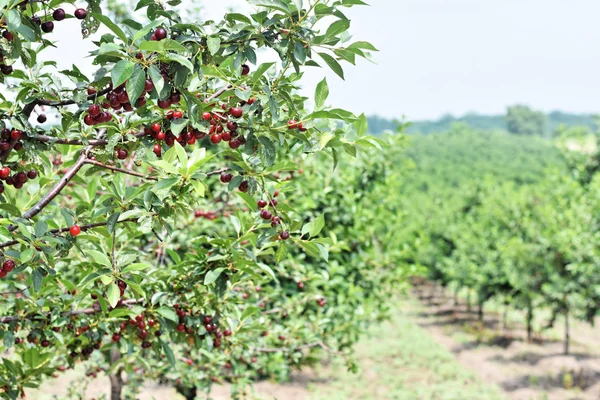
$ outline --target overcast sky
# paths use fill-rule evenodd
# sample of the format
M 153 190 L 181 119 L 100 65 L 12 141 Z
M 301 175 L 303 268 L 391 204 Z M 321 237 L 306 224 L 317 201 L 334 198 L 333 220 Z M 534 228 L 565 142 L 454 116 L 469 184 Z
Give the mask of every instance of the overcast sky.
M 352 19 L 351 32 L 356 40 L 368 40 L 381 50 L 375 54 L 376 64 L 361 60 L 357 67 L 346 66 L 346 82 L 327 72 L 331 93 L 329 102 L 337 107 L 347 108 L 355 112 L 398 118 L 405 116 L 410 120 L 438 117 L 446 113 L 460 115 L 472 111 L 483 113 L 502 113 L 508 104 L 524 103 L 546 111 L 557 109 L 574 112 L 600 112 L 600 23 L 600 0 L 370 0 L 371 7 L 356 7 L 346 14 Z M 61 41 L 59 48 L 66 66 L 86 55 L 88 48 L 82 47 L 79 35 L 73 33 L 73 26 L 57 22 L 54 36 Z M 208 9 L 204 15 L 216 19 L 228 6 L 244 4 L 243 0 L 204 1 Z M 325 70 L 311 68 L 306 81 L 307 92 L 312 93 L 317 82 L 322 79 Z

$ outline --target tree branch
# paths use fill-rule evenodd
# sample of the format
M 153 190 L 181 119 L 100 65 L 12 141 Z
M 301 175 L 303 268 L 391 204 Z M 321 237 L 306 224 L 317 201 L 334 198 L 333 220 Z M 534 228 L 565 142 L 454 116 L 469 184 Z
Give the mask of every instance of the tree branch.
M 92 308 L 88 308 L 84 309 L 62 312 L 63 315 L 84 315 L 94 314 L 100 311 L 100 309 Z M 41 315 L 34 315 L 30 316 L 8 316 L 0 317 L 0 323 L 9 323 L 14 321 L 18 321 L 22 319 L 34 319 Z M 139 303 L 144 301 L 144 299 L 131 299 L 122 301 L 122 305 L 127 306 Z M 49 316 L 51 312 L 47 312 L 43 318 L 47 318 L 48 314 Z
M 96 223 L 82 225 L 79 226 L 82 231 L 86 231 L 94 228 L 108 225 L 108 222 L 100 222 Z M 49 233 L 54 235 L 64 233 L 69 231 L 71 227 L 63 227 L 65 228 L 54 229 L 49 231 Z M 13 246 L 20 243 L 20 242 L 16 240 L 12 240 L 4 243 L 0 243 L 0 248 L 4 248 L 8 247 Z M 139 218 L 130 218 L 122 220 L 116 222 L 117 224 L 121 223 L 130 222 L 137 222 Z
M 33 140 L 36 140 L 40 142 L 56 144 L 75 145 L 87 145 L 95 147 L 98 146 L 102 146 L 108 144 L 108 139 L 93 139 L 85 141 L 78 139 L 69 139 L 57 138 L 50 136 L 40 134 L 33 137 Z M 135 135 L 136 139 L 146 135 L 144 132 L 140 132 Z
M 294 351 L 313 348 L 315 347 L 319 347 L 328 352 L 334 354 L 338 355 L 342 355 L 343 353 L 334 350 L 327 346 L 321 341 L 310 343 L 299 346 L 295 348 L 256 348 L 252 350 L 256 352 L 269 353 L 285 352 Z
M 138 177 L 149 180 L 158 180 L 158 178 L 152 176 L 146 175 L 127 169 L 111 166 L 92 159 L 85 159 L 84 163 L 93 165 L 114 171 Z

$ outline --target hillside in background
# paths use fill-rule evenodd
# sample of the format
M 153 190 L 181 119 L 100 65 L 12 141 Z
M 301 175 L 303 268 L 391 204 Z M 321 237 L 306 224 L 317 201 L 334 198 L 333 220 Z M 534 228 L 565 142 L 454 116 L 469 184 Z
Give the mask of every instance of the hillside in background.
M 492 131 L 495 130 L 507 130 L 507 115 L 489 115 L 470 113 L 460 117 L 455 117 L 451 115 L 447 115 L 435 120 L 410 121 L 410 125 L 403 131 L 407 133 L 415 133 L 428 134 L 449 131 L 453 125 L 460 122 L 478 130 Z M 539 133 L 542 136 L 552 136 L 559 126 L 564 125 L 568 127 L 572 127 L 576 126 L 589 128 L 591 130 L 595 130 L 597 126 L 594 114 L 573 114 L 559 111 L 555 111 L 545 115 L 545 119 L 543 127 Z M 374 134 L 379 134 L 387 130 L 395 131 L 398 124 L 396 121 L 375 116 L 368 117 L 370 131 Z

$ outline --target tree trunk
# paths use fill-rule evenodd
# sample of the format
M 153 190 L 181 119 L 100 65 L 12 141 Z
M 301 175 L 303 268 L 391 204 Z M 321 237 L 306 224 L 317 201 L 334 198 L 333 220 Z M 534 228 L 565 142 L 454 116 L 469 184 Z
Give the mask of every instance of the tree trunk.
M 197 388 L 195 387 L 185 387 L 181 385 L 176 385 L 175 387 L 177 392 L 183 396 L 187 400 L 195 400 L 197 395 Z
M 568 307 L 565 312 L 565 328 L 564 349 L 564 354 L 567 355 L 569 354 L 570 337 L 569 326 L 569 312 Z
M 467 310 L 470 314 L 471 310 L 471 291 L 472 290 L 468 289 L 467 300 Z
M 478 318 L 479 322 L 483 322 L 484 318 L 484 314 L 483 309 L 484 303 L 483 301 L 479 301 L 478 304 Z
M 123 386 L 122 372 L 122 368 L 117 368 L 115 372 L 114 372 L 109 376 L 111 384 L 111 400 L 121 400 L 121 394 Z M 110 359 L 111 365 L 119 361 L 121 356 L 117 345 L 113 345 L 111 349 L 110 355 Z
M 504 311 L 503 314 L 503 330 L 506 330 L 507 328 L 507 319 L 508 309 L 508 305 L 505 305 Z
M 528 305 L 527 314 L 527 338 L 528 342 L 531 342 L 532 336 L 532 327 L 533 313 L 533 309 L 531 304 Z
M 455 307 L 459 305 L 458 297 L 459 289 L 461 287 L 457 286 L 454 292 L 454 305 Z

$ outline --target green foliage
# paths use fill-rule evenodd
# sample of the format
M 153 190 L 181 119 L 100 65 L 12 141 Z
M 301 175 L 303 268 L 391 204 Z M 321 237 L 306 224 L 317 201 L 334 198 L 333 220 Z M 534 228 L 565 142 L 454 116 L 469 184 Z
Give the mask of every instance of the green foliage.
M 530 107 L 522 105 L 515 105 L 507 108 L 506 118 L 505 116 L 507 131 L 513 134 L 529 136 L 540 135 L 545 131 L 546 117 L 542 112 L 534 111 Z
M 99 5 L 92 2 L 82 23 L 84 38 L 103 25 L 106 33 L 96 39 L 90 59 L 98 70 L 86 77 L 76 65 L 58 72 L 54 62 L 37 61 L 53 44 L 45 2 L 33 2 L 24 7 L 5 2 L 2 11 L 13 39 L 1 38 L 3 80 L 11 93 L 0 102 L 0 158 L 3 176 L 0 227 L 1 268 L 0 339 L 0 397 L 16 399 L 25 387 L 37 387 L 56 372 L 82 362 L 89 371 L 99 368 L 112 375 L 128 374 L 127 397 L 133 398 L 140 381 L 149 377 L 176 383 L 182 391 L 207 390 L 222 379 L 234 382 L 234 396 L 252 380 L 267 377 L 284 380 L 293 368 L 316 362 L 323 351 L 338 354 L 351 366 L 352 347 L 365 327 L 386 316 L 385 298 L 406 276 L 394 257 L 399 256 L 388 221 L 397 220 L 396 208 L 379 202 L 399 172 L 382 152 L 385 146 L 400 152 L 403 137 L 381 140 L 366 135 L 367 118 L 327 105 L 329 87 L 325 79 L 315 88 L 314 110 L 307 109 L 307 99 L 297 93 L 305 66 L 329 67 L 343 79 L 343 67 L 377 49 L 363 41 L 349 42 L 347 8 L 365 3 L 356 0 L 252 1 L 252 14 L 227 13 L 222 21 L 202 21 L 173 2 L 139 1 L 128 15 L 112 3 L 119 24 L 103 14 Z M 54 110 L 59 123 L 49 127 L 38 114 Z M 278 62 L 263 62 L 264 52 L 278 55 Z M 41 16 L 43 30 L 33 16 Z
M 474 113 L 469 113 L 460 117 L 455 117 L 451 115 L 446 115 L 436 120 L 425 120 L 411 121 L 404 130 L 405 133 L 410 134 L 416 133 L 423 134 L 441 133 L 451 130 L 455 124 L 462 124 L 476 130 L 487 131 L 494 131 L 507 130 L 506 115 L 486 115 Z M 580 127 L 587 130 L 588 132 L 596 130 L 597 124 L 595 115 L 587 114 L 574 114 L 558 111 L 554 111 L 547 114 L 545 128 L 543 132 L 537 132 L 541 135 L 547 137 L 559 135 L 561 129 L 567 128 Z M 383 118 L 376 116 L 369 116 L 369 125 L 371 134 L 380 134 L 387 130 L 394 132 L 400 123 L 396 121 Z
M 446 134 L 417 138 L 409 153 L 415 164 L 415 172 L 406 179 L 405 192 L 411 194 L 406 200 L 407 219 L 402 233 L 413 247 L 406 261 L 426 267 L 428 277 L 445 285 L 451 282 L 458 288 L 467 287 L 476 291 L 480 305 L 493 298 L 533 312 L 536 307 L 546 307 L 553 311 L 547 326 L 552 326 L 557 314 L 564 313 L 592 322 L 599 308 L 597 263 L 600 249 L 597 245 L 598 209 L 597 201 L 598 177 L 594 176 L 584 186 L 576 174 L 570 175 L 567 162 L 571 165 L 576 158 L 563 156 L 553 143 L 534 138 L 497 134 L 488 134 L 459 130 Z

